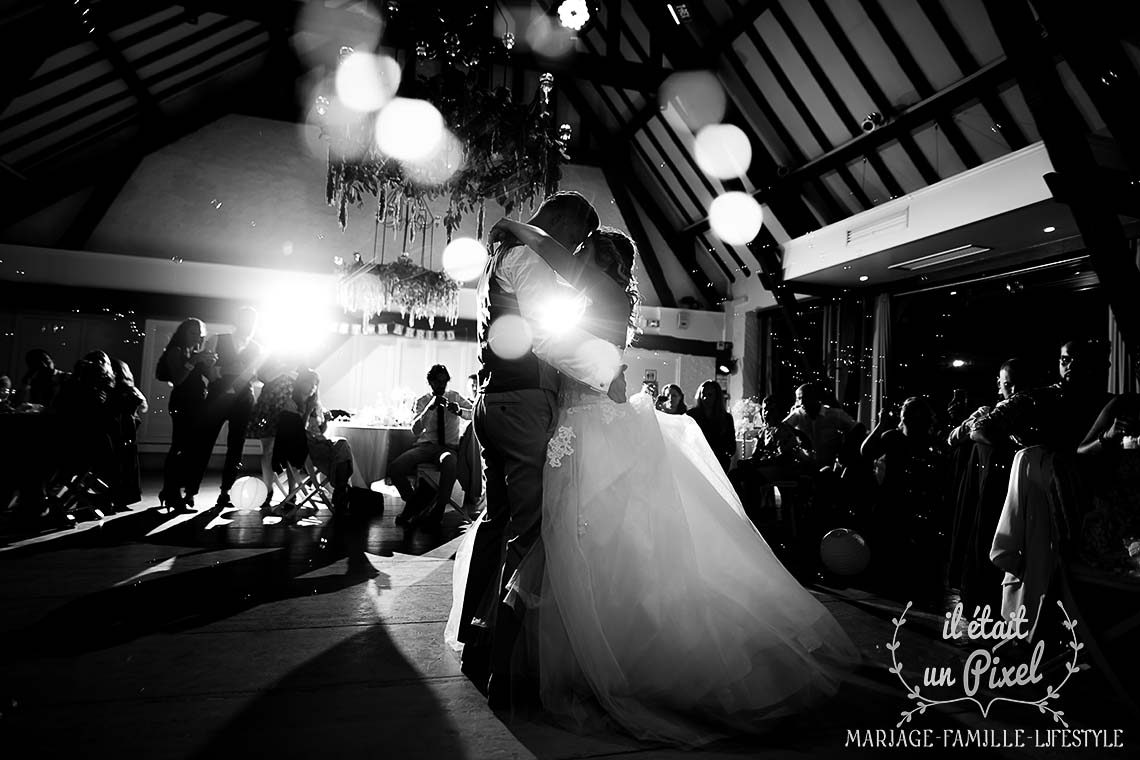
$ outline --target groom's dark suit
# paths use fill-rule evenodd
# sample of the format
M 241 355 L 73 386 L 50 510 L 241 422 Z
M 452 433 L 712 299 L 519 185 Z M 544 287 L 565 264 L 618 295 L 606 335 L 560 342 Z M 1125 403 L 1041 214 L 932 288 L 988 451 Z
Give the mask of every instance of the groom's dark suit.
M 484 669 L 503 672 L 518 628 L 512 612 L 501 607 L 504 587 L 522 559 L 539 538 L 542 503 L 542 480 L 547 448 L 557 420 L 558 370 L 604 392 L 614 377 L 572 350 L 590 336 L 572 327 L 554 336 L 538 316 L 543 303 L 552 298 L 578 295 L 535 253 L 522 245 L 492 255 L 480 285 L 479 337 L 485 381 L 474 411 L 475 432 L 483 449 L 487 481 L 487 508 L 477 529 L 458 636 L 465 645 L 465 671 L 479 679 Z M 496 353 L 496 336 L 490 328 L 495 321 L 506 316 L 522 317 L 532 332 L 531 349 L 518 358 L 505 358 Z

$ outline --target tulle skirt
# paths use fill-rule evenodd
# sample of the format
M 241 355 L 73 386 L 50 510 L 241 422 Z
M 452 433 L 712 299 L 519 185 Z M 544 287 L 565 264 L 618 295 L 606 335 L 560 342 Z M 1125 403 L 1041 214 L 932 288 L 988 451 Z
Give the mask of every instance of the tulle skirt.
M 793 714 L 836 693 L 844 670 L 855 665 L 859 654 L 833 617 L 789 574 L 748 519 L 726 475 L 692 419 L 655 412 L 647 396 L 619 406 L 596 394 L 580 393 L 564 397 L 558 428 L 547 451 L 541 546 L 525 559 L 509 585 L 509 596 L 528 607 L 525 622 L 536 642 L 543 707 L 580 730 L 589 730 L 604 713 L 638 738 L 694 746 L 737 733 L 763 731 L 771 720 Z M 456 602 L 447 636 L 454 643 L 473 534 L 458 551 L 455 578 Z

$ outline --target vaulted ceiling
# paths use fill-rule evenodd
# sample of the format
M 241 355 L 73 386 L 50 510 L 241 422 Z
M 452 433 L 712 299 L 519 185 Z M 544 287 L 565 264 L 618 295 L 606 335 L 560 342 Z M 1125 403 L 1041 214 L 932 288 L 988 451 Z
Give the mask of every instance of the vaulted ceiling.
M 655 0 L 597 0 L 570 56 L 555 61 L 520 46 L 489 75 L 528 95 L 541 71 L 554 71 L 556 118 L 573 126 L 573 160 L 600 165 L 643 254 L 643 264 L 663 306 L 692 294 L 710 307 L 725 299 L 735 284 L 756 276 L 779 282 L 781 243 L 1027 146 L 1042 138 L 1036 117 L 992 17 L 995 0 L 720 0 L 671 4 Z M 89 190 L 81 210 L 53 244 L 79 249 L 143 156 L 231 112 L 300 121 L 309 109 L 310 84 L 335 66 L 340 45 L 352 44 L 370 24 L 385 29 L 379 46 L 396 51 L 402 64 L 414 59 L 414 40 L 399 37 L 398 16 L 413 0 L 196 0 L 189 2 L 90 0 L 0 1 L 0 42 L 5 73 L 0 94 L 0 177 L 6 201 L 0 220 L 3 228 L 79 190 Z M 1044 42 L 1082 131 L 1106 166 L 1139 166 L 1122 134 L 1134 125 L 1123 103 L 1140 93 L 1136 11 L 1129 3 L 1081 3 L 1080 15 L 1096 19 L 1097 30 L 1074 30 L 1072 3 L 1035 2 L 1028 22 Z M 702 173 L 693 156 L 693 135 L 674 104 L 657 96 L 670 73 L 697 69 L 713 71 L 728 96 L 724 121 L 742 128 L 752 142 L 752 165 L 740 179 L 720 181 Z M 708 207 L 725 190 L 749 191 L 766 207 L 766 226 L 748 246 L 726 245 L 709 230 Z M 522 39 L 534 14 L 556 16 L 559 0 L 489 3 L 496 36 L 508 30 Z M 1090 33 L 1103 40 L 1095 56 L 1088 50 Z

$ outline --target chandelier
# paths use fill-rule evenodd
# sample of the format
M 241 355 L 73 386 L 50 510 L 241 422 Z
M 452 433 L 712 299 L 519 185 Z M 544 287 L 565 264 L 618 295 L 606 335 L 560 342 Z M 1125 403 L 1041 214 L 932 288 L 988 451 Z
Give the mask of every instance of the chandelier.
M 465 216 L 477 213 L 476 236 L 482 239 L 488 198 L 508 212 L 557 191 L 571 133 L 567 124 L 556 126 L 549 108 L 554 75 L 541 73 L 536 92 L 530 102 L 517 102 L 507 87 L 487 87 L 484 68 L 497 61 L 510 61 L 515 37 L 508 32 L 499 40 L 489 37 L 488 8 L 456 9 L 441 3 L 389 3 L 389 15 L 397 14 L 414 41 L 418 76 L 401 80 L 377 110 L 347 111 L 335 96 L 319 95 L 315 109 L 323 138 L 328 142 L 326 201 L 336 210 L 342 230 L 348 226 L 349 208 L 375 203 L 372 215 L 377 238 L 385 242 L 367 263 L 357 253 L 350 262 L 338 260 L 340 306 L 367 319 L 383 312 L 397 312 L 417 318 L 456 321 L 459 284 L 447 275 L 424 266 L 423 250 L 440 225 L 448 243 Z M 393 237 L 397 253 L 386 262 L 387 238 Z M 409 251 L 418 238 L 422 251 L 417 265 Z M 350 48 L 341 48 L 341 67 L 355 52 Z M 403 144 L 391 136 L 408 138 Z

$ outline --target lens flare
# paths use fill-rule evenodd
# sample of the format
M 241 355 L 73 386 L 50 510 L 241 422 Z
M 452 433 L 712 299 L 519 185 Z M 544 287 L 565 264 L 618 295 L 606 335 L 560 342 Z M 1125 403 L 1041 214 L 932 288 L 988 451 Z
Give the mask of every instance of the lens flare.
M 617 375 L 621 367 L 621 355 L 619 351 L 612 343 L 599 339 L 592 339 L 584 342 L 576 351 L 577 359 L 592 370 L 597 375 L 611 378 Z
M 465 165 L 466 157 L 462 142 L 449 130 L 445 130 L 441 142 L 425 156 L 415 161 L 400 161 L 406 175 L 414 184 L 423 187 L 437 186 L 445 183 Z
M 488 254 L 484 246 L 476 239 L 465 237 L 455 239 L 447 245 L 442 254 L 442 264 L 445 272 L 458 282 L 470 282 L 480 277 L 484 270 L 488 258 Z
M 544 330 L 555 336 L 563 335 L 578 324 L 581 320 L 585 310 L 585 302 L 583 298 L 567 294 L 555 293 L 543 299 L 536 318 Z
M 709 175 L 718 179 L 729 179 L 743 176 L 749 168 L 752 156 L 752 149 L 747 136 L 739 127 L 729 124 L 713 124 L 704 127 L 697 133 L 694 146 L 694 158 L 700 168 Z
M 500 317 L 493 322 L 488 328 L 487 338 L 488 346 L 493 353 L 501 358 L 509 360 L 518 359 L 525 355 L 531 348 L 532 342 L 532 332 L 526 321 L 520 316 L 507 314 Z
M 759 203 L 749 194 L 737 191 L 731 191 L 720 195 L 712 201 L 709 210 L 709 221 L 712 231 L 724 242 L 733 245 L 744 245 L 752 241 L 759 232 L 763 224 L 763 211 Z
M 401 76 L 400 65 L 393 59 L 386 56 L 378 56 L 356 51 L 344 59 L 337 68 L 335 79 L 336 94 L 346 107 L 354 111 L 367 113 L 378 110 L 391 100 L 399 87 Z
M 659 90 L 659 103 L 662 107 L 671 104 L 690 129 L 695 132 L 708 125 L 720 122 L 724 117 L 726 105 L 726 97 L 723 87 L 713 73 L 705 71 L 691 71 L 672 74 L 662 84 Z
M 443 141 L 445 130 L 442 116 L 432 104 L 424 100 L 401 98 L 395 98 L 381 110 L 376 122 L 376 137 L 379 148 L 386 154 L 402 161 L 417 162 L 427 159 Z
M 526 32 L 526 39 L 535 54 L 551 58 L 560 58 L 566 55 L 572 50 L 573 40 L 570 30 L 562 27 L 543 14 L 536 14 Z

